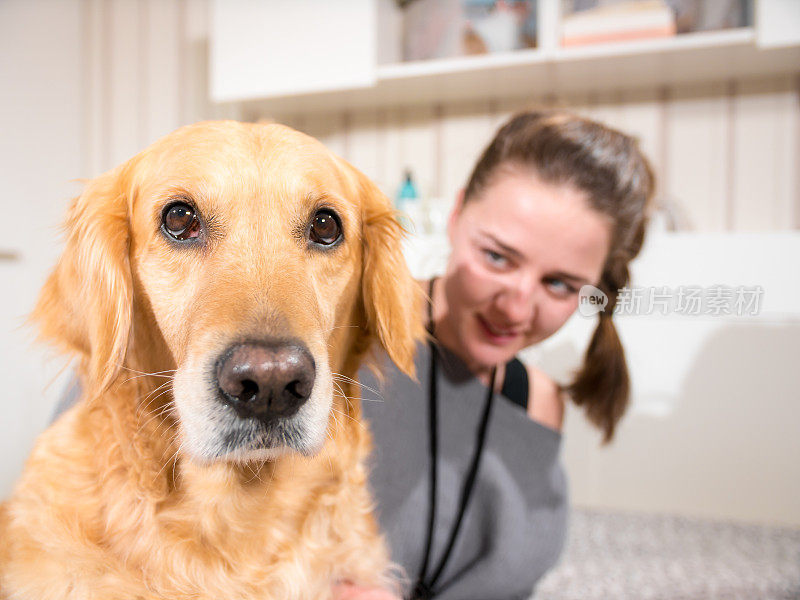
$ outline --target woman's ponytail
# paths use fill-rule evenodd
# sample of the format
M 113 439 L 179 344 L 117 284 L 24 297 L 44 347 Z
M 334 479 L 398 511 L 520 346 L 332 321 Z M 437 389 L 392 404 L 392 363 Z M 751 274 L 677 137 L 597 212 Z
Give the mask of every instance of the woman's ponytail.
M 612 440 L 617 424 L 625 412 L 629 401 L 630 383 L 624 350 L 613 321 L 613 313 L 616 303 L 618 291 L 628 283 L 629 275 L 626 261 L 618 259 L 615 264 L 608 265 L 602 276 L 599 287 L 609 299 L 604 311 L 599 313 L 599 320 L 584 357 L 583 364 L 570 385 L 565 388 L 575 404 L 584 407 L 587 418 L 604 433 L 604 444 Z

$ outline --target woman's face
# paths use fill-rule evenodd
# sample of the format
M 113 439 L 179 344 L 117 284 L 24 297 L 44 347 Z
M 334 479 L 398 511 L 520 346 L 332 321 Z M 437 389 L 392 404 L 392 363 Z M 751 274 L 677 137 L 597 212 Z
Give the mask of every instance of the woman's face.
M 608 217 L 590 208 L 583 193 L 568 185 L 551 185 L 540 181 L 535 174 L 521 170 L 504 169 L 496 174 L 482 193 L 465 204 L 460 202 L 451 216 L 448 229 L 452 250 L 444 280 L 446 317 L 437 323 L 437 335 L 475 370 L 508 361 L 522 348 L 542 341 L 557 331 L 575 311 L 581 286 L 599 281 L 610 243 L 612 224 Z

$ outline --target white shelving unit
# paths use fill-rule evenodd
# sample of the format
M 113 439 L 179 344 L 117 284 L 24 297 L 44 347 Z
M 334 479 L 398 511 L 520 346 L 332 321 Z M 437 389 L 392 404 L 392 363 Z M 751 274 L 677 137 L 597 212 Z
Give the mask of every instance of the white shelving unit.
M 229 67 L 220 63 L 220 56 L 226 56 L 229 63 L 236 60 L 235 46 L 241 36 L 221 38 L 214 23 L 223 17 L 231 32 L 231 11 L 235 11 L 234 19 L 253 24 L 253 19 L 244 12 L 246 3 L 216 0 L 212 29 L 212 97 L 218 100 L 241 102 L 245 113 L 280 117 L 286 115 L 369 107 L 374 108 L 497 97 L 564 95 L 589 91 L 595 92 L 793 73 L 800 72 L 800 17 L 792 7 L 795 0 L 756 0 L 756 26 L 746 28 L 679 35 L 675 37 L 568 48 L 560 48 L 557 33 L 560 29 L 559 0 L 539 0 L 539 48 L 503 53 L 422 61 L 379 64 L 376 57 L 373 71 L 362 78 L 361 86 L 343 80 L 339 87 L 325 71 L 325 90 L 310 91 L 308 84 L 293 92 L 281 91 L 264 98 L 256 67 L 251 94 L 240 85 L 234 94 L 215 81 L 213 73 L 225 73 Z M 264 38 L 261 49 L 265 74 L 274 74 L 272 57 L 280 55 L 280 59 L 307 51 L 305 47 L 296 49 L 283 47 L 270 49 L 270 39 Z M 390 0 L 373 0 L 377 24 L 398 23 L 398 16 L 387 19 L 380 12 L 396 10 Z M 351 42 L 358 45 L 361 38 L 374 40 L 376 31 L 349 31 Z M 377 36 L 379 45 L 383 38 L 394 44 L 399 37 L 396 31 L 386 34 L 382 29 Z M 269 5 L 273 21 L 283 19 L 277 3 Z M 312 69 L 305 76 L 312 81 L 316 76 Z M 249 56 L 253 57 L 252 39 L 248 42 Z M 318 10 L 322 3 L 313 4 L 313 0 L 295 0 L 311 2 Z M 397 52 L 382 52 L 386 56 L 396 56 Z M 343 0 L 344 6 L 357 0 Z M 776 23 L 781 24 L 781 32 L 776 31 Z M 797 30 L 795 37 L 785 32 Z M 300 12 L 295 5 L 292 14 Z

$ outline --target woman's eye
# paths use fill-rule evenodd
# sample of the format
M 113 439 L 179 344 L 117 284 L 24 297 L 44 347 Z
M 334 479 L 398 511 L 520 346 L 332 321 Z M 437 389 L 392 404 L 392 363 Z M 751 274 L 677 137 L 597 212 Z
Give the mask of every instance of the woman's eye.
M 168 235 L 177 240 L 182 241 L 196 238 L 200 235 L 201 229 L 201 225 L 194 208 L 188 204 L 183 202 L 177 202 L 168 206 L 165 210 L 162 216 L 162 228 Z
M 547 285 L 556 293 L 560 295 L 570 295 L 575 293 L 578 291 L 573 286 L 567 283 L 561 279 L 554 278 L 547 280 Z
M 484 253 L 489 263 L 495 266 L 501 267 L 507 265 L 507 259 L 502 255 L 490 249 L 485 249 Z
M 341 239 L 342 235 L 341 225 L 337 216 L 333 211 L 325 209 L 316 212 L 310 226 L 308 236 L 311 241 L 317 244 L 325 246 L 331 246 Z

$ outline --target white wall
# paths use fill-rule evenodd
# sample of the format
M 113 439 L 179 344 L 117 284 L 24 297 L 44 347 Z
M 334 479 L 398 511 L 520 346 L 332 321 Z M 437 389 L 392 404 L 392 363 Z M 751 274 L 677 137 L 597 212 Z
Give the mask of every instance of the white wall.
M 81 83 L 82 32 L 79 0 L 65 0 L 61 2 L 48 2 L 46 10 L 40 10 L 43 3 L 16 1 L 0 2 L 0 154 L 0 172 L 3 233 L 0 248 L 18 253 L 18 260 L 0 260 L 0 277 L 4 290 L 0 302 L 0 378 L 5 384 L 0 421 L 0 495 L 5 496 L 30 449 L 33 438 L 46 423 L 53 390 L 45 388 L 53 373 L 53 366 L 44 367 L 42 348 L 31 345 L 32 329 L 23 327 L 25 316 L 31 308 L 46 271 L 56 258 L 59 238 L 58 224 L 64 204 L 79 187 L 71 181 L 85 173 L 84 98 Z

